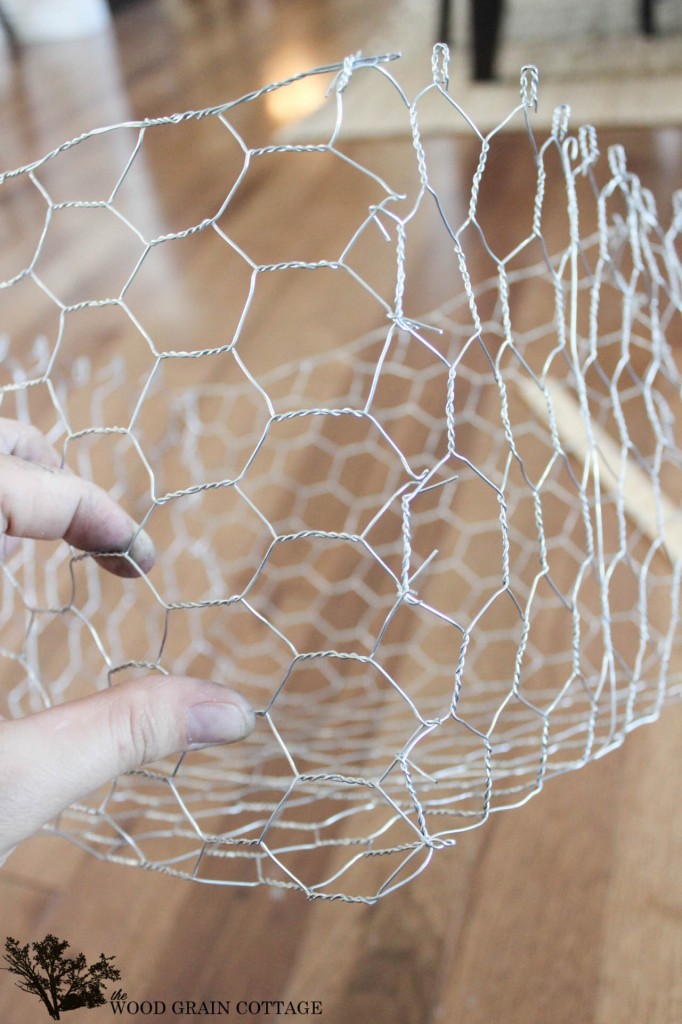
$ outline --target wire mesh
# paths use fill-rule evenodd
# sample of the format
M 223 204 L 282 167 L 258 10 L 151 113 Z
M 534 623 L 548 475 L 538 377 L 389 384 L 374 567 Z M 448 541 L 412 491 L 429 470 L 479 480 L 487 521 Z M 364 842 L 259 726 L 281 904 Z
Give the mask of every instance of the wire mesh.
M 308 74 L 329 77 L 335 127 L 319 145 L 250 145 L 249 109 L 273 90 L 297 88 L 304 75 L 208 110 L 121 124 L 83 134 L 27 166 L 0 175 L 0 218 L 16 239 L 0 269 L 0 316 L 5 327 L 2 413 L 39 424 L 76 472 L 110 489 L 151 535 L 160 554 L 156 570 L 139 580 L 115 578 L 68 545 L 24 543 L 4 561 L 0 618 L 1 712 L 14 718 L 148 672 L 198 674 L 237 685 L 259 709 L 257 731 L 241 745 L 192 752 L 124 775 L 47 826 L 101 858 L 211 883 L 298 888 L 310 897 L 373 902 L 416 876 L 435 854 L 500 810 L 524 804 L 550 778 L 601 757 L 680 694 L 680 375 L 671 342 L 680 332 L 680 193 L 668 229 L 618 146 L 601 158 L 593 128 L 571 133 L 568 107 L 558 108 L 549 137 L 538 141 L 531 125 L 539 85 L 536 68 L 522 69 L 520 103 L 496 130 L 482 136 L 448 91 L 448 52 L 439 45 L 425 89 L 409 100 L 392 73 L 391 57 L 355 57 Z M 291 203 L 291 231 L 251 239 L 239 204 L 261 162 L 291 160 L 328 162 L 352 182 L 345 244 L 309 252 L 303 202 L 276 194 L 261 203 Z M 357 75 L 369 75 L 403 108 L 413 164 L 409 190 L 395 187 L 342 144 L 345 106 Z M 420 135 L 420 110 L 432 102 L 446 104 L 479 145 L 462 221 L 454 221 Z M 221 199 L 191 223 L 162 201 L 151 171 L 170 136 L 176 159 L 192 160 L 192 131 L 212 135 Z M 509 204 L 525 203 L 524 235 L 512 241 L 485 218 L 486 171 L 495 137 L 511 124 L 526 131 L 533 177 L 509 183 Z M 449 297 L 428 312 L 412 288 L 411 237 L 423 216 L 431 218 L 429 262 L 450 260 Z M 376 326 L 352 339 L 348 325 L 358 309 L 370 309 Z M 301 338 L 296 351 L 281 351 L 282 320 L 288 317 Z M 562 205 L 545 203 L 548 175 L 560 176 Z M 180 291 L 167 283 L 198 263 L 200 270 Z

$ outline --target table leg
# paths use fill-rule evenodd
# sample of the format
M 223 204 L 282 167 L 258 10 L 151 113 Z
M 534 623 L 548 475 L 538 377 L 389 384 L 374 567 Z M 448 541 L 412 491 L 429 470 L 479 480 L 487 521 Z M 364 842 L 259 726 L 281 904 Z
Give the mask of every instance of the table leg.
M 475 80 L 481 81 L 495 79 L 495 62 L 499 32 L 503 11 L 503 0 L 470 0 L 471 18 L 473 45 L 473 76 Z

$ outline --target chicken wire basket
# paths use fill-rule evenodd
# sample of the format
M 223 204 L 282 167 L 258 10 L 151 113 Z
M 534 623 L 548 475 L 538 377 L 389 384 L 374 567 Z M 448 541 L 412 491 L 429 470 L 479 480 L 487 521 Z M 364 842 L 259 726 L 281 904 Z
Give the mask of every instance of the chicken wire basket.
M 353 57 L 212 109 L 117 125 L 84 134 L 23 168 L 0 175 L 0 218 L 22 240 L 1 263 L 0 310 L 4 336 L 3 414 L 40 425 L 73 470 L 109 489 L 154 538 L 159 560 L 150 575 L 128 580 L 103 573 L 94 558 L 59 544 L 26 543 L 4 558 L 0 643 L 0 713 L 13 718 L 149 673 L 191 674 L 232 684 L 248 696 L 259 713 L 255 733 L 242 744 L 195 751 L 127 773 L 47 826 L 100 858 L 215 884 L 296 888 L 313 898 L 374 902 L 419 874 L 434 855 L 499 811 L 524 804 L 549 779 L 605 754 L 680 694 L 680 375 L 673 341 L 681 335 L 680 194 L 668 228 L 617 146 L 600 156 L 595 130 L 570 131 L 568 107 L 559 108 L 544 141 L 532 131 L 538 72 L 522 69 L 520 103 L 496 129 L 483 136 L 448 92 L 448 51 L 437 46 L 425 88 L 409 99 L 392 73 L 391 57 Z M 292 204 L 292 232 L 252 246 L 240 204 L 261 162 L 326 160 L 351 180 L 344 242 L 308 252 L 303 200 L 264 192 L 255 205 Z M 364 77 L 403 108 L 410 156 L 409 189 L 398 188 L 342 143 L 346 97 Z M 269 94 L 320 76 L 328 81 L 334 125 L 320 143 L 257 146 L 250 141 L 251 110 Z M 490 149 L 508 125 L 526 131 L 530 158 L 524 235 L 503 251 L 481 205 Z M 419 113 L 430 103 L 446 104 L 455 124 L 477 140 L 479 158 L 465 190 L 465 217 L 456 222 L 432 176 Z M 192 132 L 209 133 L 224 166 L 220 201 L 191 223 L 164 208 L 162 158 L 192 161 Z M 428 262 L 449 262 L 449 297 L 429 312 L 410 291 L 412 232 L 429 215 Z M 355 308 L 372 310 L 374 328 L 351 334 Z M 284 320 L 295 325 L 298 345 L 281 344 Z M 561 183 L 545 201 L 549 175 Z M 504 202 L 519 203 L 517 182 Z

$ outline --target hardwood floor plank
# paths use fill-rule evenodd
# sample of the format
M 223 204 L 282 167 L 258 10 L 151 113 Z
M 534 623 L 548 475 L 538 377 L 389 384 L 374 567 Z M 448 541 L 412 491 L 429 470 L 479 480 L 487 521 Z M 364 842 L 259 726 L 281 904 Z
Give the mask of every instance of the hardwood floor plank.
M 630 1017 L 635 1020 L 675 1021 L 682 1013 L 682 989 L 679 967 L 682 957 L 682 883 L 678 866 L 682 845 L 682 830 L 672 778 L 679 739 L 680 709 L 673 709 L 668 717 L 651 728 L 642 728 L 629 738 L 615 795 L 617 816 L 612 853 L 608 863 L 608 889 L 602 929 L 600 982 L 595 1001 L 594 1024 Z

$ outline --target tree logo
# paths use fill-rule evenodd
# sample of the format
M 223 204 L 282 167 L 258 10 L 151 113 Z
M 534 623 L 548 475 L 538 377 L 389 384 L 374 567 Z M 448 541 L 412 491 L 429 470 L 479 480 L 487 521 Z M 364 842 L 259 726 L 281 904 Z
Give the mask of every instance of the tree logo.
M 8 966 L 0 969 L 6 970 L 20 977 L 16 984 L 21 990 L 36 995 L 43 1003 L 52 1019 L 59 1020 L 62 1012 L 85 1007 L 91 1008 L 103 1005 L 106 1001 L 103 991 L 106 982 L 121 979 L 120 971 L 112 965 L 115 958 L 101 953 L 97 960 L 88 965 L 84 953 L 72 958 L 65 955 L 70 943 L 48 933 L 43 940 L 21 946 L 15 938 L 6 938 L 4 959 Z

